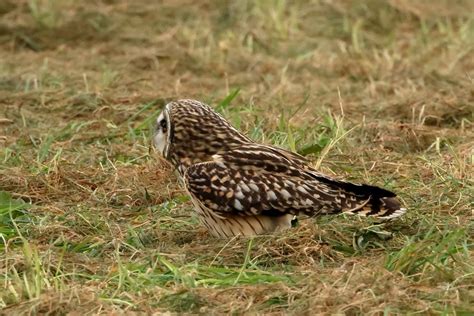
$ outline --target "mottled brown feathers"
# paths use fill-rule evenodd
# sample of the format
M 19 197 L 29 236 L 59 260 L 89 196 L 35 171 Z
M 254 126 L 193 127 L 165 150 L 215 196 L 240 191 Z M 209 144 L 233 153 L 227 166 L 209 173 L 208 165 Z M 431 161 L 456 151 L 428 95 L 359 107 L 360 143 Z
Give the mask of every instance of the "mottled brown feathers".
M 167 139 L 170 144 L 156 144 L 158 148 L 167 148 L 164 156 L 176 167 L 184 181 L 185 188 L 190 195 L 203 224 L 216 236 L 252 235 L 272 232 L 288 228 L 293 215 L 306 214 L 312 216 L 344 212 L 387 219 L 402 215 L 405 211 L 393 192 L 375 186 L 355 184 L 330 178 L 312 169 L 304 157 L 280 148 L 255 143 L 232 127 L 223 117 L 204 104 L 193 100 L 180 100 L 168 104 L 165 109 L 166 114 L 159 117 L 168 119 L 167 137 L 155 137 L 155 142 Z

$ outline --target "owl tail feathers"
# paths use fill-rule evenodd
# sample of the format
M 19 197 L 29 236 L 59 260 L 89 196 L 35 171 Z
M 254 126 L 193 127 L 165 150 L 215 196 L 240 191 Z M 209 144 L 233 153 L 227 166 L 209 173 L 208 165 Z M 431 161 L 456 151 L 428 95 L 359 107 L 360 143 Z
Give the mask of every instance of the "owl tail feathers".
M 340 203 L 340 212 L 344 213 L 355 214 L 363 216 L 367 216 L 376 217 L 382 219 L 389 219 L 401 216 L 405 213 L 407 209 L 402 207 L 400 202 L 397 198 L 395 193 L 379 187 L 363 184 L 355 184 L 348 182 L 332 179 L 318 173 L 313 173 L 312 176 L 327 185 L 339 191 L 336 201 Z
M 406 208 L 401 207 L 399 200 L 395 197 L 390 197 L 370 196 L 362 198 L 359 196 L 349 195 L 350 202 L 341 201 L 343 206 L 342 211 L 343 213 L 354 214 L 363 216 L 367 216 L 374 217 L 382 219 L 390 219 L 398 217 L 402 215 L 406 212 Z M 342 194 L 346 196 L 348 194 Z

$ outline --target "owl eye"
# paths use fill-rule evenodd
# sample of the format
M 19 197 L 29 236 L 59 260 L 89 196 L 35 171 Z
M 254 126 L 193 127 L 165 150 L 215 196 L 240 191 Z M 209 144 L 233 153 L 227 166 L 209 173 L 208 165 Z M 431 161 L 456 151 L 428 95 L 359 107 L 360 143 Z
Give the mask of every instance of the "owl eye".
M 159 123 L 163 131 L 163 133 L 166 133 L 167 131 L 167 123 L 165 119 L 162 119 Z

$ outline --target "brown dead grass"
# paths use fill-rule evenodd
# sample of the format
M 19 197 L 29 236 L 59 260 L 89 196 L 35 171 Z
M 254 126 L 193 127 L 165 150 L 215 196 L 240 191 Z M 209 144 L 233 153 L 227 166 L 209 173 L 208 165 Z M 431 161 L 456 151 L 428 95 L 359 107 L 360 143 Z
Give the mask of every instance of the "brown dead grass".
M 474 19 L 471 1 L 271 1 L 252 2 L 190 1 L 92 1 L 2 1 L 0 10 L 0 190 L 33 203 L 29 223 L 17 223 L 21 236 L 10 239 L 0 258 L 0 306 L 3 314 L 104 314 L 137 313 L 266 314 L 339 314 L 470 313 L 474 304 L 472 194 L 474 131 Z M 297 136 L 299 148 L 317 141 L 320 135 L 335 136 L 327 118 L 343 115 L 344 129 L 355 128 L 324 157 L 322 171 L 341 177 L 383 185 L 398 192 L 410 211 L 404 219 L 378 226 L 354 217 L 304 219 L 297 228 L 278 236 L 258 237 L 249 244 L 249 239 L 217 240 L 210 237 L 199 226 L 169 167 L 150 150 L 148 125 L 142 123 L 168 101 L 177 98 L 194 98 L 215 104 L 236 87 L 241 92 L 224 114 L 258 140 L 290 147 L 287 125 L 281 126 L 282 115 Z M 420 267 L 403 266 L 403 259 Z

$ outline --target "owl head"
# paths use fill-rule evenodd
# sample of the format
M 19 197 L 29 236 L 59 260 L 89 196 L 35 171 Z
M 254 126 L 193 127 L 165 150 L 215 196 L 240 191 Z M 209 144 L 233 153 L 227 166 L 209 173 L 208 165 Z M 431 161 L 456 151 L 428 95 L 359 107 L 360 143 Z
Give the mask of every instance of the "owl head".
M 251 140 L 239 132 L 227 121 L 219 114 L 206 104 L 194 100 L 184 99 L 168 103 L 158 117 L 156 121 L 156 127 L 153 140 L 156 148 L 163 157 L 169 161 L 176 167 L 189 165 L 210 160 L 211 156 L 246 143 L 251 142 Z

